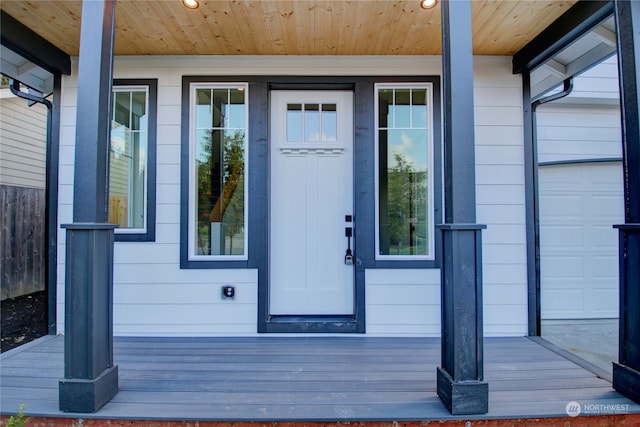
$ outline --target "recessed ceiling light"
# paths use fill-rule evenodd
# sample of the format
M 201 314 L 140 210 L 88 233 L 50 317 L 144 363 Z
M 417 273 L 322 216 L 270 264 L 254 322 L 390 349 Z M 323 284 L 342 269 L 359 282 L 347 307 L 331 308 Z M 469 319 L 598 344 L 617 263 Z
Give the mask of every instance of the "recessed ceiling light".
M 183 5 L 188 8 L 191 9 L 195 9 L 199 7 L 199 3 L 198 0 L 182 0 Z
M 437 0 L 421 0 L 420 4 L 421 8 L 426 9 L 430 9 L 436 6 L 437 2 Z

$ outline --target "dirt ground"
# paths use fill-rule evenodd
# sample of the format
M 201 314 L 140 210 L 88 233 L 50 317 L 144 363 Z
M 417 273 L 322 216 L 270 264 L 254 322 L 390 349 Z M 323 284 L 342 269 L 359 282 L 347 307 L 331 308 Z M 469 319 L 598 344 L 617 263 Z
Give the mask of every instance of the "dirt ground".
M 11 349 L 45 335 L 48 333 L 47 322 L 47 304 L 46 291 L 31 294 L 1 301 L 0 308 L 0 315 L 1 319 L 0 326 L 1 337 L 0 348 L 0 352 L 4 352 Z

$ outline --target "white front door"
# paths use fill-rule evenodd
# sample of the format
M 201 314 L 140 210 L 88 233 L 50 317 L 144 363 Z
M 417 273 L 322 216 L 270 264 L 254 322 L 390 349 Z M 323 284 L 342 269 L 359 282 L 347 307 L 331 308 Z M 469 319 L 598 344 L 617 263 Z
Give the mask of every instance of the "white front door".
M 353 227 L 353 223 L 347 221 L 353 212 L 353 93 L 345 91 L 271 91 L 271 163 L 270 167 L 271 187 L 270 212 L 270 276 L 269 303 L 271 315 L 352 315 L 354 308 L 354 266 L 344 264 L 348 241 L 345 232 L 345 227 Z M 354 250 L 353 236 L 350 249 Z

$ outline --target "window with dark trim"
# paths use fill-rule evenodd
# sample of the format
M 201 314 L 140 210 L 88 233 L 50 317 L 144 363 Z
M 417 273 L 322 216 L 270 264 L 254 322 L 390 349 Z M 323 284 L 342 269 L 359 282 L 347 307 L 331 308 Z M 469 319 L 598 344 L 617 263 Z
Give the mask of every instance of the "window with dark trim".
M 377 128 L 377 153 L 378 165 L 376 176 L 376 198 L 377 202 L 376 219 L 377 228 L 376 239 L 376 260 L 391 260 L 434 259 L 433 182 L 433 138 L 432 85 L 428 83 L 399 83 L 397 84 L 376 84 Z
M 244 260 L 248 258 L 247 210 L 248 192 L 246 192 L 248 120 L 247 83 L 192 83 L 190 92 L 189 183 L 189 260 L 198 260 L 220 261 L 229 260 Z
M 269 94 L 271 90 L 353 90 L 356 108 L 354 112 L 354 171 L 355 189 L 354 193 L 355 237 L 359 262 L 356 275 L 356 289 L 364 293 L 364 268 L 437 268 L 440 246 L 434 226 L 442 221 L 440 81 L 439 77 L 425 76 L 309 77 L 291 76 L 252 76 L 248 79 L 236 76 L 186 76 L 182 77 L 181 104 L 180 236 L 180 269 L 257 269 L 261 299 L 259 313 L 260 321 L 267 322 L 268 310 L 269 260 Z M 376 256 L 378 187 L 376 186 L 378 153 L 376 143 L 378 137 L 377 118 L 378 113 L 377 86 L 419 88 L 428 87 L 428 153 L 428 201 L 427 212 L 429 224 L 426 230 L 431 247 L 427 255 L 389 256 L 380 258 Z M 245 205 L 244 254 L 218 255 L 206 253 L 207 244 L 200 255 L 196 254 L 195 234 L 197 216 L 195 190 L 195 140 L 193 135 L 196 130 L 195 87 L 212 90 L 236 88 L 245 84 L 246 121 L 244 177 Z M 204 237 L 211 239 L 205 220 L 212 224 L 210 215 L 202 215 Z M 317 114 L 313 106 L 309 109 L 301 107 L 301 112 L 309 111 L 310 118 Z M 213 118 L 210 130 L 220 130 Z M 215 189 L 216 194 L 224 194 L 224 187 Z M 239 248 L 237 238 L 233 243 L 233 251 Z M 216 206 L 205 200 L 202 207 Z M 331 117 L 331 108 L 327 105 L 326 114 Z M 291 129 L 292 134 L 298 135 L 298 130 Z M 202 100 L 202 108 L 209 104 Z M 292 115 L 299 113 L 292 107 Z M 224 177 L 217 182 L 225 184 Z M 225 244 L 224 250 L 232 249 Z
M 119 225 L 115 232 L 115 241 L 155 241 L 155 203 L 157 96 L 157 79 L 136 80 L 114 80 L 112 95 L 112 107 L 110 141 L 109 186 L 109 222 Z

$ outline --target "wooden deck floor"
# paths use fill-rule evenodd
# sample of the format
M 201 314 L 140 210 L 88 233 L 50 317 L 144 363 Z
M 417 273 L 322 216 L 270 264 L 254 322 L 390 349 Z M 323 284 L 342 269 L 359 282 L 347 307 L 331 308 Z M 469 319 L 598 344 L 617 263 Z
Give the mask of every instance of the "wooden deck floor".
M 346 337 L 282 337 L 179 339 L 155 338 L 116 338 L 114 354 L 119 370 L 119 393 L 97 414 L 63 414 L 58 409 L 58 382 L 63 376 L 63 337 L 46 337 L 38 341 L 0 355 L 0 413 L 16 413 L 19 404 L 24 403 L 29 416 L 164 420 L 253 421 L 299 421 L 444 420 L 460 418 L 451 416 L 435 393 L 436 366 L 439 362 L 440 339 Z M 485 375 L 490 391 L 490 414 L 466 419 L 566 417 L 566 406 L 571 400 L 606 414 L 621 410 L 640 414 L 640 406 L 612 391 L 611 384 L 527 338 L 490 338 L 485 340 Z

